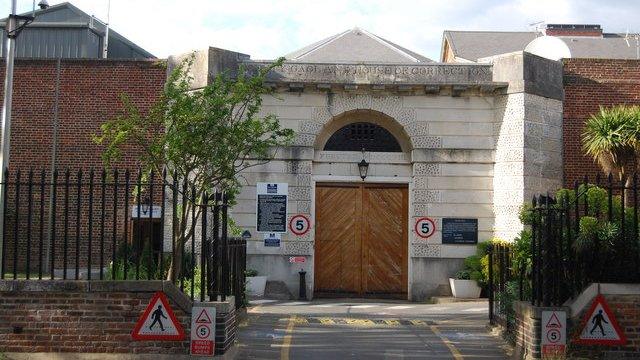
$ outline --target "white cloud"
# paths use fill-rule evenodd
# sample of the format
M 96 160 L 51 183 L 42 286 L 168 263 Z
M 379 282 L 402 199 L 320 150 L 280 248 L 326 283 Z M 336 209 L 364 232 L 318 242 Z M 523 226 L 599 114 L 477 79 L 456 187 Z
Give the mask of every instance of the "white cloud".
M 234 2 L 217 0 L 111 0 L 111 24 L 115 30 L 159 57 L 209 46 L 214 46 L 248 53 L 254 58 L 273 58 L 354 26 L 359 26 L 396 43 L 435 59 L 439 57 L 442 31 L 446 29 L 471 30 L 529 30 L 528 24 L 543 20 L 556 23 L 601 23 L 606 31 L 622 32 L 635 23 L 635 15 L 640 12 L 640 2 L 611 1 L 545 0 L 488 1 L 474 0 L 441 0 L 437 1 L 405 0 L 335 0 L 313 1 L 289 0 L 238 0 Z M 107 0 L 72 0 L 73 5 L 106 21 Z M 9 12 L 9 0 L 0 0 L 0 14 Z M 28 11 L 31 7 L 31 1 L 19 0 L 19 10 Z M 48 0 L 53 5 L 58 1 Z

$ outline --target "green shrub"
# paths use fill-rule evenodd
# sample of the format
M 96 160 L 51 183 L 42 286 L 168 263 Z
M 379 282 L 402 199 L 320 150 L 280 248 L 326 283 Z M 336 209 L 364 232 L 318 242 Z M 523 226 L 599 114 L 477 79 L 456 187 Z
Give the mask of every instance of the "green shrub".
M 258 276 L 258 271 L 254 269 L 249 269 L 245 270 L 245 276 L 247 277 L 251 277 Z
M 469 271 L 465 270 L 461 270 L 457 272 L 455 276 L 455 279 L 462 280 L 471 280 L 471 276 Z

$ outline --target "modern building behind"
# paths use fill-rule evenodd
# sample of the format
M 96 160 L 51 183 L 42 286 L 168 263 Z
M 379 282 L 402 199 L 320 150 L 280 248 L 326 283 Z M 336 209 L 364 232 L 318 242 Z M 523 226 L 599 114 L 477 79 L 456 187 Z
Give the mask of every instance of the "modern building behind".
M 446 30 L 443 35 L 441 57 L 441 62 L 476 62 L 480 59 L 502 54 L 518 51 L 523 51 L 527 45 L 536 38 L 544 35 L 557 37 L 563 40 L 571 51 L 572 58 L 627 59 L 640 59 L 640 55 L 637 35 L 631 34 L 605 33 L 600 25 L 580 24 L 548 24 L 540 31 L 519 32 L 501 31 L 460 31 Z
M 43 5 L 35 13 L 35 20 L 26 26 L 16 40 L 16 57 L 21 58 L 102 58 L 104 45 L 107 34 L 105 23 L 97 18 L 86 13 L 68 2 L 64 2 L 53 6 Z M 108 59 L 146 59 L 155 58 L 152 54 L 132 42 L 112 29 L 108 30 Z M 0 23 L 2 40 L 6 38 L 6 19 L 2 19 Z M 2 57 L 5 53 L 5 40 L 0 48 Z M 32 16 L 32 11 L 21 15 Z

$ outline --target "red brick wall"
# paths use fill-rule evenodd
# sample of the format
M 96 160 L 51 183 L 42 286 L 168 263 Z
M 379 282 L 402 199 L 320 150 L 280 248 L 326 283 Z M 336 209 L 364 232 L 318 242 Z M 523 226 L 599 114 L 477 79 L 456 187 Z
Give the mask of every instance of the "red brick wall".
M 170 305 L 185 331 L 186 337 L 184 341 L 161 342 L 157 341 L 134 341 L 130 335 L 138 319 L 146 308 L 153 294 L 152 292 L 99 292 L 57 291 L 55 292 L 0 292 L 0 352 L 66 352 L 95 353 L 144 353 L 189 354 L 190 315 L 181 310 L 169 297 Z M 14 333 L 15 326 L 21 328 L 21 333 Z
M 584 312 L 588 310 L 588 306 L 576 317 L 569 320 L 569 328 L 567 332 L 568 342 L 568 350 L 571 358 L 590 359 L 630 358 L 637 359 L 640 352 L 640 295 L 605 295 L 606 300 L 614 314 L 628 341 L 626 345 L 618 346 L 600 346 L 575 344 L 574 340 L 582 330 L 582 323 Z M 540 318 L 542 310 L 563 310 L 568 312 L 569 308 L 551 308 L 533 307 L 527 302 L 515 302 L 516 328 L 514 332 L 515 342 L 515 351 L 514 358 L 541 358 L 540 342 L 541 330 Z
M 598 30 L 592 29 L 593 30 L 579 29 L 551 29 L 547 28 L 544 33 L 548 36 L 574 36 L 597 37 L 602 37 L 602 30 Z
M 189 354 L 191 309 L 193 302 L 172 283 L 164 281 L 50 281 L 0 280 L 0 354 L 19 352 L 30 353 L 138 353 Z M 164 292 L 175 315 L 185 331 L 185 341 L 133 341 L 131 333 L 156 291 Z M 234 343 L 236 335 L 236 313 L 232 300 L 228 303 L 220 302 L 217 307 L 215 323 L 215 354 L 224 354 Z
M 102 166 L 101 156 L 102 147 L 94 144 L 91 139 L 92 135 L 98 133 L 102 123 L 112 118 L 122 110 L 120 98 L 121 94 L 128 94 L 134 104 L 143 111 L 147 111 L 160 95 L 166 78 L 165 62 L 153 60 L 61 60 L 60 89 L 59 99 L 58 158 L 56 166 L 61 169 L 68 167 L 72 169 L 88 169 L 92 167 L 98 169 Z M 26 169 L 31 167 L 35 169 L 50 168 L 51 163 L 54 105 L 56 82 L 56 60 L 17 60 L 14 75 L 14 87 L 11 135 L 11 152 L 10 167 Z M 136 157 L 138 153 L 133 149 L 127 152 L 120 167 L 136 167 Z M 0 78 L 4 79 L 4 65 L 0 69 Z M 4 89 L 0 89 L 1 97 Z
M 60 171 L 58 179 L 60 184 L 64 184 L 64 169 L 71 168 L 71 184 L 69 210 L 69 267 L 73 268 L 75 258 L 74 253 L 76 194 L 75 181 L 78 168 L 84 170 L 81 215 L 81 224 L 80 266 L 86 266 L 88 238 L 88 195 L 89 169 L 96 169 L 95 182 L 100 182 L 103 147 L 92 142 L 92 136 L 99 133 L 101 124 L 124 111 L 120 96 L 126 93 L 135 106 L 145 113 L 157 101 L 163 89 L 166 77 L 165 62 L 153 60 L 83 60 L 71 59 L 61 61 L 60 72 L 58 116 L 58 150 L 56 166 Z M 14 88 L 11 132 L 10 181 L 15 181 L 16 169 L 22 169 L 22 181 L 26 181 L 29 169 L 35 169 L 35 182 L 39 181 L 41 169 L 46 171 L 46 182 L 51 181 L 51 169 L 57 64 L 57 60 L 17 60 L 14 75 Z M 8 194 L 6 251 L 9 257 L 13 258 L 13 237 L 20 239 L 18 249 L 19 271 L 24 272 L 27 248 L 31 249 L 31 269 L 38 267 L 38 252 L 40 243 L 49 237 L 40 233 L 39 185 L 33 188 L 32 246 L 27 246 L 28 192 L 26 183 L 21 190 L 19 230 L 15 228 L 15 187 L 10 186 Z M 124 182 L 124 167 L 132 170 L 131 183 L 135 184 L 139 150 L 130 146 L 123 154 L 123 161 L 113 166 L 121 171 L 119 181 Z M 56 253 L 62 254 L 64 232 L 63 225 L 64 185 L 59 185 L 57 198 Z M 96 220 L 93 235 L 93 265 L 97 264 L 99 244 L 97 236 L 99 229 Z M 100 215 L 100 187 L 94 188 L 94 222 Z M 105 226 L 108 237 L 112 232 L 111 203 L 107 200 Z M 123 232 L 123 220 L 128 207 L 120 206 L 117 225 L 121 236 Z M 46 217 L 49 212 L 49 187 L 46 186 L 43 213 Z M 105 249 L 106 254 L 111 254 L 111 243 L 107 237 Z M 12 272 L 13 260 L 8 258 L 6 272 Z M 56 268 L 62 267 L 62 256 L 56 256 Z M 112 200 L 112 192 L 107 189 L 105 199 Z M 4 78 L 4 66 L 0 64 L 0 78 Z M 123 190 L 121 185 L 119 202 L 123 203 Z M 158 186 L 155 195 L 156 199 L 161 192 Z M 4 89 L 0 87 L 0 103 Z M 45 275 L 48 268 L 45 257 Z M 49 229 L 46 222 L 42 230 Z M 107 255 L 106 264 L 111 259 Z
M 564 60 L 564 87 L 565 93 L 563 131 L 564 153 L 564 180 L 565 186 L 573 186 L 575 180 L 582 180 L 585 174 L 593 179 L 600 169 L 590 157 L 584 156 L 580 140 L 584 123 L 589 116 L 599 110 L 599 106 L 610 106 L 620 104 L 640 104 L 640 61 L 634 60 L 579 59 Z

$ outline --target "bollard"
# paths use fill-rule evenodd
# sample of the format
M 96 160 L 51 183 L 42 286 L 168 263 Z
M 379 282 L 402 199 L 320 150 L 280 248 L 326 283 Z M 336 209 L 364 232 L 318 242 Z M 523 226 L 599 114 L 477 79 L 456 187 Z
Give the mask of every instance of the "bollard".
M 299 282 L 299 299 L 303 299 L 306 300 L 306 272 L 302 268 L 299 272 L 300 279 Z

